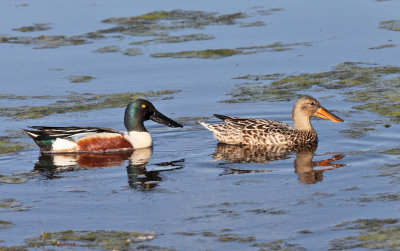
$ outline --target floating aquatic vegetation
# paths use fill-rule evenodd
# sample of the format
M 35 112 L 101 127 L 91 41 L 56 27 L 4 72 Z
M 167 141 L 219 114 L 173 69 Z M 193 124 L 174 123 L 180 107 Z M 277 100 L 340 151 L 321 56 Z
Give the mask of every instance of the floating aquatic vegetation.
M 261 21 L 257 21 L 255 22 L 247 23 L 243 23 L 242 22 L 241 27 L 254 27 L 261 26 L 265 26 L 265 23 Z
M 246 210 L 246 212 L 250 212 L 258 214 L 267 214 L 276 215 L 285 214 L 289 212 L 286 210 L 271 208 L 267 208 L 269 209 L 256 209 Z
M 23 149 L 23 145 L 22 144 L 18 142 L 14 142 L 10 141 L 6 138 L 4 137 L 0 137 L 0 155 L 3 154 L 7 154 L 13 152 L 19 151 L 19 150 Z
M 371 219 L 360 219 L 350 222 L 344 222 L 334 227 L 334 230 L 340 230 L 353 229 L 360 230 L 359 235 L 353 235 L 341 238 L 334 239 L 329 242 L 331 246 L 328 250 L 344 250 L 357 248 L 376 249 L 393 250 L 397 250 L 400 246 L 400 225 L 398 225 L 399 219 L 380 219 L 375 218 Z
M 204 34 L 198 33 L 200 34 L 193 34 L 177 36 L 166 36 L 168 35 L 161 36 L 157 36 L 152 39 L 148 40 L 138 41 L 132 42 L 129 44 L 136 45 L 146 45 L 150 43 L 177 43 L 195 41 L 207 40 L 214 39 L 215 37 L 211 35 Z
M 388 193 L 379 193 L 375 195 L 377 196 L 366 196 L 354 198 L 351 198 L 351 201 L 366 202 L 383 201 L 381 202 L 392 201 L 399 201 L 400 199 L 400 193 L 396 193 L 392 194 Z
M 244 79 L 256 81 L 263 80 L 277 80 L 283 77 L 285 75 L 283 74 L 276 73 L 274 74 L 258 75 L 250 74 L 243 76 L 234 77 L 233 79 Z
M 73 36 L 69 37 L 62 35 L 53 35 L 47 36 L 43 35 L 35 37 L 25 36 L 10 36 L 0 35 L 0 43 L 26 44 L 27 45 L 37 45 L 36 49 L 57 48 L 61 46 L 78 45 L 90 43 L 90 42 L 86 37 L 82 36 Z
M 376 127 L 379 123 L 380 125 L 382 123 L 378 121 L 354 121 L 352 122 L 348 122 L 346 125 L 351 128 L 344 130 L 340 131 L 340 133 L 344 136 L 348 138 L 357 138 L 365 136 L 368 132 L 376 130 L 375 126 Z
M 68 77 L 68 79 L 71 81 L 69 82 L 76 83 L 89 82 L 94 79 L 95 79 L 95 77 L 88 75 L 73 75 Z
M 400 20 L 395 19 L 393 20 L 381 21 L 379 25 L 379 28 L 386 29 L 394 31 L 400 31 Z
M 236 24 L 236 20 L 247 17 L 245 14 L 240 12 L 231 14 L 219 15 L 215 12 L 214 12 L 179 10 L 174 10 L 170 11 L 154 11 L 142 15 L 129 17 L 121 17 L 104 19 L 102 22 L 116 25 L 117 26 L 92 32 L 89 34 L 98 35 L 116 33 L 133 36 L 158 36 L 163 34 L 168 35 L 169 34 L 165 32 L 188 28 L 193 28 L 198 29 L 208 25 L 231 25 Z
M 212 237 L 216 239 L 216 241 L 223 242 L 237 242 L 248 243 L 253 242 L 257 239 L 253 236 L 242 236 L 236 233 L 232 233 L 231 231 L 233 231 L 230 229 L 221 229 L 220 231 L 216 232 L 210 232 L 212 231 L 195 233 L 191 232 L 177 232 L 174 234 L 178 234 L 188 236 L 197 236 L 195 235 L 206 237 Z
M 97 49 L 93 52 L 104 53 L 110 53 L 119 52 L 121 50 L 119 46 L 113 45 L 111 46 L 105 46 Z
M 384 164 L 384 165 L 373 167 L 375 168 L 380 172 L 379 175 L 379 176 L 384 177 L 388 177 L 391 179 L 390 183 L 395 184 L 400 184 L 400 167 L 399 169 L 400 164 Z M 396 149 L 391 149 L 380 152 L 386 154 L 391 154 L 400 155 L 399 149 L 398 148 Z
M 232 49 L 225 49 L 227 48 L 219 49 L 211 49 L 192 51 L 187 51 L 167 53 L 155 53 L 150 55 L 153 57 L 162 57 L 185 58 L 202 58 L 209 59 L 209 58 L 213 59 L 227 57 L 240 54 L 249 54 L 268 51 L 277 51 L 290 50 L 293 48 L 290 46 L 309 46 L 312 44 L 308 42 L 290 43 L 287 44 L 279 42 L 276 43 L 265 45 L 245 47 L 240 47 Z
M 10 226 L 14 225 L 12 222 L 3 220 L 0 220 L 0 230 L 2 229 L 6 229 L 12 227 Z M 1 251 L 1 246 L 0 249 Z
M 15 199 L 11 198 L 7 198 L 5 199 L 1 199 L 0 202 L 0 211 L 26 211 L 30 209 L 32 207 L 23 205 L 23 203 Z
M 396 47 L 399 45 L 397 44 L 384 44 L 382 45 L 368 48 L 371 50 L 378 49 L 391 48 Z
M 136 250 L 140 250 L 157 251 L 176 251 L 175 249 L 167 248 L 158 246 L 150 245 L 141 244 L 136 246 Z
M 24 26 L 17 28 L 12 29 L 15 31 L 25 32 L 29 32 L 42 31 L 51 29 L 50 24 L 48 23 L 34 23 L 33 25 L 29 26 Z
M 28 180 L 28 178 L 23 176 L 24 175 L 10 175 L 12 176 L 6 175 L 0 175 L 0 185 L 1 183 L 10 184 L 17 184 L 26 183 Z
M 137 48 L 128 48 L 130 49 L 126 49 L 123 54 L 128 56 L 132 56 L 141 55 L 142 53 L 143 52 L 139 49 Z
M 269 101 L 282 101 L 296 99 L 299 91 L 313 88 L 318 90 L 316 87 L 324 89 L 350 89 L 342 92 L 347 96 L 347 100 L 352 102 L 363 103 L 354 106 L 355 109 L 371 111 L 387 117 L 397 118 L 400 117 L 400 67 L 392 66 L 377 66 L 372 64 L 347 62 L 338 65 L 331 71 L 316 73 L 306 73 L 294 75 L 285 75 L 277 80 L 266 80 L 266 83 L 256 83 L 252 84 L 248 82 L 236 85 L 234 89 L 228 93 L 232 97 L 221 102 L 254 102 L 266 100 Z M 251 80 L 259 82 L 263 79 L 265 75 L 249 75 L 236 78 Z
M 270 15 L 274 12 L 282 11 L 285 9 L 281 8 L 273 8 L 269 9 L 265 9 L 257 10 L 257 13 L 263 15 Z
M 34 106 L 0 107 L 0 116 L 8 116 L 17 119 L 33 119 L 57 113 L 64 113 L 82 111 L 107 109 L 108 108 L 124 107 L 133 100 L 139 98 L 147 98 L 156 97 L 171 98 L 166 95 L 170 95 L 179 92 L 179 90 L 164 90 L 162 91 L 134 92 L 127 92 L 111 94 L 100 94 L 86 93 L 82 94 L 76 93 L 71 93 L 70 95 L 58 96 L 53 96 L 57 101 L 48 105 Z M 24 96 L 24 98 L 29 98 L 29 96 Z
M 196 11 L 182 10 L 177 9 L 170 11 L 155 11 L 151 12 L 138 16 L 131 17 L 127 17 L 111 18 L 101 21 L 105 23 L 110 23 L 118 25 L 129 26 L 133 26 L 137 27 L 141 25 L 149 25 L 157 23 L 160 21 L 170 21 L 155 27 L 157 27 L 160 29 L 169 30 L 179 28 L 199 28 L 207 25 L 218 24 L 235 24 L 237 19 L 241 19 L 247 17 L 244 13 L 240 12 L 231 14 L 219 15 L 215 12 Z
M 245 52 L 240 50 L 234 49 L 207 49 L 209 50 L 191 51 L 185 51 L 173 53 L 155 53 L 150 55 L 153 57 L 164 57 L 183 58 L 220 58 L 227 57 L 238 54 L 244 54 Z
M 262 248 L 258 250 L 261 250 L 259 251 L 268 250 L 279 250 L 296 251 L 305 250 L 307 249 L 297 244 L 292 244 L 287 242 L 289 241 L 282 239 L 280 239 L 278 240 L 268 242 L 260 243 L 256 243 L 251 246 L 256 247 Z
M 38 237 L 27 238 L 25 241 L 27 247 L 33 248 L 37 248 L 41 247 L 46 248 L 50 246 L 67 246 L 82 247 L 92 249 L 118 250 L 130 248 L 138 243 L 141 243 L 146 241 L 150 241 L 156 238 L 156 234 L 152 232 L 146 232 L 142 233 L 136 232 L 114 231 L 97 230 L 95 231 L 80 231 L 66 230 L 68 231 L 54 232 L 47 232 L 43 233 Z

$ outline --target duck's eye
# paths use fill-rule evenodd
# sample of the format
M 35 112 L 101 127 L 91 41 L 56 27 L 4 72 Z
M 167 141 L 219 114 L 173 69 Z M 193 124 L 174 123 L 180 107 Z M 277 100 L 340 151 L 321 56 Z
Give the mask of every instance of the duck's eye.
M 143 109 L 147 107 L 146 106 L 145 104 L 141 104 L 143 105 L 141 106 Z
M 309 104 L 313 106 L 315 106 L 316 105 L 314 101 L 313 103 L 312 100 Z

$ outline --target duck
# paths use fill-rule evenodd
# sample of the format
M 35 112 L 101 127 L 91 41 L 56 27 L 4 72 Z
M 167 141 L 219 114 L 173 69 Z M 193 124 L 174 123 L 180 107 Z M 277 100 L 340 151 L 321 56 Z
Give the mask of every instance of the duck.
M 100 152 L 111 152 L 130 151 L 137 149 L 152 147 L 153 143 L 152 137 L 144 125 L 144 121 L 149 120 L 172 127 L 183 127 L 182 125 L 159 112 L 150 101 L 142 99 L 137 99 L 127 105 L 124 117 L 124 122 L 127 132 L 107 128 L 97 127 L 78 127 L 74 126 L 60 127 L 38 126 L 31 126 L 32 130 L 23 129 L 34 141 L 39 147 L 42 153 L 77 153 Z
M 234 117 L 216 114 L 213 115 L 226 123 L 222 124 L 210 124 L 203 122 L 198 122 L 203 126 L 212 132 L 217 140 L 221 143 L 236 145 L 295 145 L 308 144 L 318 142 L 317 134 L 311 124 L 310 119 L 311 116 L 316 116 L 323 119 L 327 119 L 336 122 L 343 122 L 343 120 L 327 110 L 322 106 L 318 100 L 310 96 L 303 96 L 297 100 L 293 107 L 292 114 L 293 127 L 285 123 L 278 121 L 258 119 Z

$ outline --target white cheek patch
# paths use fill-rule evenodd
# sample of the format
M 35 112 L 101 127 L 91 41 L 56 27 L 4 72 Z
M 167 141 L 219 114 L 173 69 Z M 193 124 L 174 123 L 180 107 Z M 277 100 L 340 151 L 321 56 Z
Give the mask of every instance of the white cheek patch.
M 52 145 L 53 149 L 51 150 L 56 151 L 71 151 L 76 149 L 77 148 L 77 144 L 76 143 L 69 140 L 64 139 L 60 138 L 57 138 Z

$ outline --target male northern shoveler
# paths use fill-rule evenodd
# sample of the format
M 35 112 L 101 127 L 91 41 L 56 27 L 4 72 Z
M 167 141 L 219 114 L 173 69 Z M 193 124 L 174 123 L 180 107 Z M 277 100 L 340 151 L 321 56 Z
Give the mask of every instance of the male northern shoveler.
M 213 114 L 218 118 L 226 122 L 226 124 L 209 124 L 202 122 L 198 122 L 211 131 L 219 142 L 228 144 L 245 145 L 296 145 L 312 143 L 318 141 L 317 134 L 313 128 L 310 121 L 310 116 L 317 116 L 324 119 L 328 119 L 334 122 L 343 122 L 343 120 L 325 109 L 320 104 L 314 97 L 306 96 L 299 99 L 293 106 L 292 117 L 294 128 L 285 123 L 271 120 L 249 119 Z
M 123 151 L 148 147 L 152 146 L 152 138 L 150 134 L 144 126 L 143 122 L 150 119 L 156 122 L 172 127 L 184 127 L 176 122 L 157 111 L 150 101 L 139 99 L 127 105 L 125 112 L 124 122 L 127 132 L 123 132 L 107 128 L 93 127 L 54 127 L 32 126 L 32 128 L 37 130 L 24 130 L 28 135 L 32 137 L 35 142 L 40 148 L 42 152 L 62 153 L 81 152 L 98 152 Z

